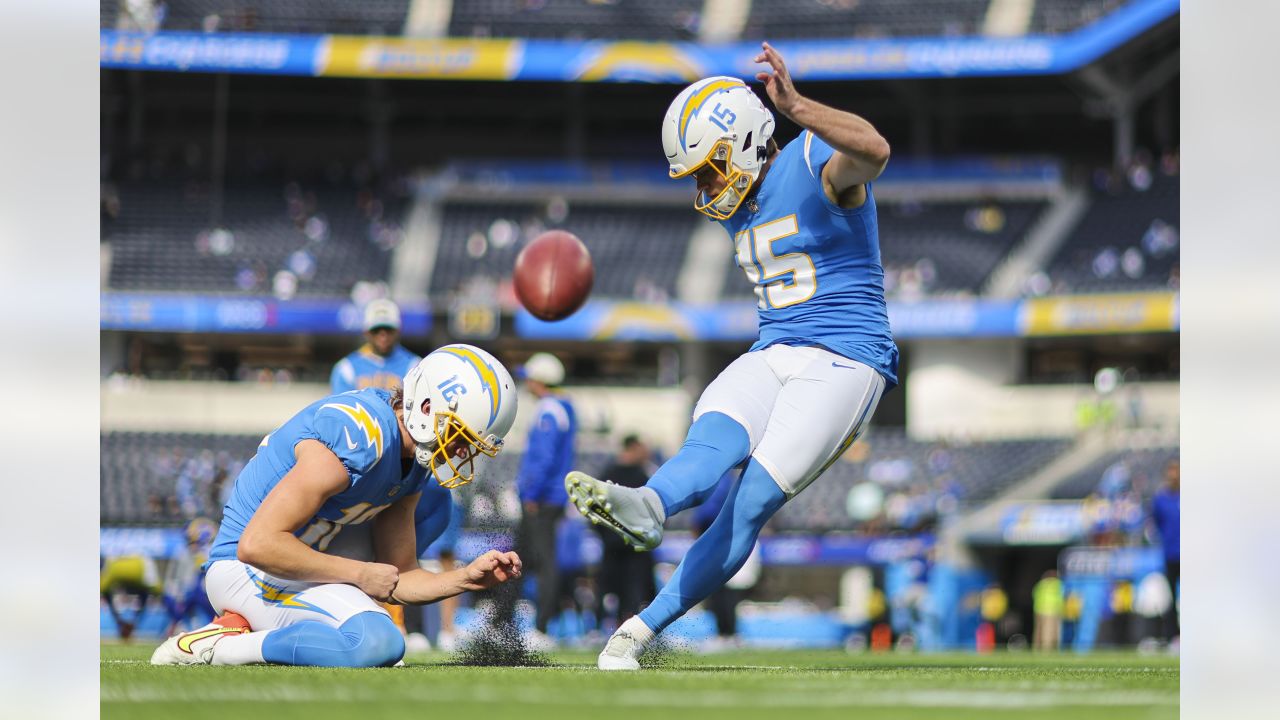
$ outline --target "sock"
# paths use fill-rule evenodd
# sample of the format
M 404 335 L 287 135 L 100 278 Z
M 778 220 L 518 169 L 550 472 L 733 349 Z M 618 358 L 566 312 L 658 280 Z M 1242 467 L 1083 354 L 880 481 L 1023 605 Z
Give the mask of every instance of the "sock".
M 265 662 L 263 654 L 263 646 L 266 636 L 277 631 L 273 630 L 267 630 L 235 635 L 227 635 L 218 640 L 214 647 L 212 665 L 243 665 L 261 663 Z
M 622 632 L 626 632 L 641 643 L 643 646 L 647 646 L 655 636 L 655 632 L 647 626 L 639 616 L 632 616 L 621 625 L 615 633 Z
M 753 459 L 740 479 L 731 489 L 723 507 L 710 527 L 694 543 L 668 582 L 652 603 L 639 614 L 645 625 L 657 634 L 729 580 L 745 563 L 763 526 L 786 501 L 786 495 L 763 467 Z
M 405 649 L 404 638 L 392 620 L 384 614 L 370 611 L 354 615 L 337 628 L 317 621 L 303 621 L 265 633 L 261 648 L 262 657 L 269 663 L 329 667 L 371 667 L 392 665 L 403 657 Z
M 723 413 L 709 412 L 699 417 L 690 428 L 686 439 L 679 452 L 664 464 L 647 483 L 646 487 L 652 489 L 660 499 L 667 517 L 687 508 L 700 504 L 713 492 L 718 481 L 724 474 L 744 459 L 750 451 L 750 437 L 743 426 Z

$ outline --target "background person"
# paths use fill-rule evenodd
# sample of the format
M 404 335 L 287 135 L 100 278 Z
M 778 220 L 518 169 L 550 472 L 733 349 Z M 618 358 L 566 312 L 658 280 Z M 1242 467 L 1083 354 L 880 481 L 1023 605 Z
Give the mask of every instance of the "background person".
M 1180 635 L 1180 625 L 1178 609 L 1178 600 L 1180 592 L 1180 462 L 1176 458 L 1166 465 L 1164 486 L 1155 495 L 1152 502 L 1152 519 L 1160 540 L 1164 561 L 1164 573 L 1174 600 L 1164 615 L 1163 639 L 1171 642 Z
M 556 555 L 556 530 L 568 498 L 562 481 L 573 466 L 577 421 L 573 404 L 561 389 L 565 376 L 565 368 L 559 359 L 549 353 L 535 353 L 519 371 L 527 389 L 537 401 L 525 449 L 516 478 L 521 514 L 515 534 L 515 549 L 524 563 L 524 572 L 536 579 L 535 627 L 528 637 L 531 647 L 547 650 L 556 644 L 547 634 L 549 622 L 559 611 L 559 573 Z M 506 588 L 496 594 L 494 622 L 500 626 L 514 622 L 515 603 L 523 589 L 523 582 L 517 582 L 514 589 Z
M 330 377 L 330 390 L 332 394 L 373 387 L 389 390 L 400 387 L 404 375 L 420 361 L 420 357 L 399 344 L 401 321 L 400 309 L 392 300 L 378 299 L 370 302 L 365 308 L 363 321 L 365 344 L 335 364 Z
M 652 551 L 636 552 L 615 533 L 599 526 L 592 527 L 601 540 L 603 549 L 600 570 L 599 604 L 601 622 L 606 619 L 606 607 L 616 602 L 616 612 L 611 613 L 609 633 L 617 626 L 640 611 L 642 601 L 656 595 L 654 575 L 654 557 Z M 619 485 L 634 488 L 643 487 L 656 469 L 650 448 L 634 433 L 623 438 L 620 452 L 602 474 L 604 478 Z M 611 595 L 614 601 L 606 603 L 606 598 Z
M 1059 647 L 1065 599 L 1062 582 L 1055 571 L 1051 569 L 1045 572 L 1040 580 L 1033 586 L 1032 593 L 1034 619 L 1033 640 L 1034 649 L 1042 651 L 1056 651 Z

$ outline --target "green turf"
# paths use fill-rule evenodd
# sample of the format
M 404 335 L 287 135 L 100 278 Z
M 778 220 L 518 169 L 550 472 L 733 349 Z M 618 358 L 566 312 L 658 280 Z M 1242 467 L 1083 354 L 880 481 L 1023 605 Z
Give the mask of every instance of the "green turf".
M 324 719 L 380 720 L 387 718 L 487 720 L 491 718 L 635 720 L 693 718 L 700 720 L 809 720 L 819 718 L 874 720 L 1033 718 L 1104 720 L 1115 718 L 1166 719 L 1178 717 L 1179 666 L 1175 657 L 1111 654 L 1038 656 L 1028 654 L 852 655 L 839 651 L 743 651 L 711 655 L 677 652 L 664 657 L 659 667 L 636 673 L 602 673 L 595 670 L 593 652 L 555 653 L 548 668 L 483 668 L 447 666 L 449 656 L 437 653 L 410 657 L 406 668 L 359 670 L 271 667 L 153 667 L 146 663 L 151 646 L 103 645 L 101 671 L 102 718 Z

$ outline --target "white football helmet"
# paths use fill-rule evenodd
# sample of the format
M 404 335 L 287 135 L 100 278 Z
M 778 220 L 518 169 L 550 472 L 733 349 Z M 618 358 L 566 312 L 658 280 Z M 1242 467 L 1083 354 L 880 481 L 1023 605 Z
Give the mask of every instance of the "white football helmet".
M 499 452 L 516 416 L 517 395 L 511 375 L 497 359 L 480 348 L 463 344 L 454 344 L 441 347 L 423 358 L 404 378 L 403 421 L 416 445 L 415 459 L 434 474 L 441 486 L 448 488 L 460 487 L 474 480 L 474 463 L 479 454 L 493 457 Z
M 713 198 L 701 191 L 695 201 L 695 209 L 715 219 L 727 219 L 735 213 L 752 188 L 767 158 L 767 143 L 775 128 L 774 117 L 752 90 L 739 78 L 717 76 L 698 81 L 685 88 L 670 105 L 663 120 L 662 138 L 671 178 L 686 177 L 708 164 L 727 181 L 726 188 Z

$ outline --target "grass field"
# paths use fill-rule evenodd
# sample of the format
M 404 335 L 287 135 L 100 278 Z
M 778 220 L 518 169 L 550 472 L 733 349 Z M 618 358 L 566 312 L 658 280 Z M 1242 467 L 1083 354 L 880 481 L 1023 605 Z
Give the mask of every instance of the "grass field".
M 690 718 L 713 720 L 852 718 L 870 720 L 1033 718 L 1108 720 L 1115 718 L 1166 719 L 1178 717 L 1179 666 L 1176 658 L 1127 654 L 1035 656 L 1030 654 L 852 655 L 839 651 L 743 651 L 711 655 L 675 652 L 664 657 L 657 667 L 637 673 L 601 673 L 594 669 L 594 653 L 568 652 L 553 654 L 551 668 L 451 667 L 448 654 L 410 656 L 405 668 L 362 670 L 273 667 L 154 667 L 147 664 L 152 646 L 103 644 L 101 658 L 102 718 L 271 718 L 382 720 L 386 718 L 520 718 L 524 720 L 587 718 L 636 720 Z

